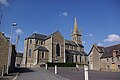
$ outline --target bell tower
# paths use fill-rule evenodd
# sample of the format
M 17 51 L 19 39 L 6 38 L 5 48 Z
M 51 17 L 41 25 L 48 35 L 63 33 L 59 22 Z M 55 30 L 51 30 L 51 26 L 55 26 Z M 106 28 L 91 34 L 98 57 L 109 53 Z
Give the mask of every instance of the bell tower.
M 72 41 L 76 42 L 78 44 L 82 44 L 82 32 L 78 30 L 78 26 L 77 21 L 75 16 L 74 23 L 74 30 L 72 32 Z

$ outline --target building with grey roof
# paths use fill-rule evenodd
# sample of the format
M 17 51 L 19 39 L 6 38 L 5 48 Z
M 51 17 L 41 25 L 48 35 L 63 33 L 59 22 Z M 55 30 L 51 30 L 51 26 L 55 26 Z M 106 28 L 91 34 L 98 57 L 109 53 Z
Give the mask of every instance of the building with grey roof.
M 89 57 L 88 55 L 89 59 L 90 70 L 91 69 L 96 70 L 100 70 L 115 71 L 120 71 L 120 44 L 110 46 L 106 47 L 98 46 L 94 44 L 91 49 L 89 53 Z
M 44 64 L 47 62 L 64 62 L 64 63 L 68 62 L 73 63 L 71 62 L 78 63 L 86 63 L 87 54 L 84 51 L 84 47 L 82 43 L 82 34 L 79 30 L 78 32 L 78 25 L 75 17 L 74 28 L 74 29 L 71 36 L 72 36 L 72 40 L 65 40 L 64 38 L 59 31 L 57 31 L 49 35 L 45 35 L 36 33 L 34 33 L 30 36 L 25 39 L 24 44 L 24 49 L 23 60 L 22 62 L 23 66 L 31 67 L 35 65 L 39 65 Z

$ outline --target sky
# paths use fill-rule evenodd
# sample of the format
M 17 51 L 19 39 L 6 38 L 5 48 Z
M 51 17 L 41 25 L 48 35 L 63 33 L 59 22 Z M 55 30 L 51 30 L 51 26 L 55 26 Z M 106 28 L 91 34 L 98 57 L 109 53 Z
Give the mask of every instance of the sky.
M 24 50 L 24 39 L 29 36 L 33 33 L 35 32 L 38 33 L 48 35 L 56 31 L 60 31 L 60 32 L 64 37 L 66 39 L 71 40 L 71 31 L 73 30 L 74 24 L 74 19 L 76 16 L 79 30 L 82 30 L 82 38 L 83 44 L 85 48 L 85 52 L 88 54 L 93 44 L 96 44 L 100 46 L 108 46 L 118 44 L 120 43 L 120 0 L 0 0 L 0 14 L 2 14 L 2 17 L 0 17 L 1 24 L 0 25 L 0 31 L 4 32 L 6 36 L 10 37 L 11 33 L 11 28 L 12 30 L 12 42 L 15 43 L 16 36 L 20 34 L 20 38 L 18 44 L 18 48 L 17 48 L 19 52 L 23 52 Z M 12 23 L 17 23 L 17 26 L 12 28 Z

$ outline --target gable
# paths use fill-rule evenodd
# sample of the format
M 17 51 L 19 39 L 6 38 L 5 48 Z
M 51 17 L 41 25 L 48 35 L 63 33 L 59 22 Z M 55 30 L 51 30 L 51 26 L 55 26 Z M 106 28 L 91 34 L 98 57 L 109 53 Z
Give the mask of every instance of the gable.
M 57 42 L 58 41 L 63 41 L 64 39 L 64 38 L 58 30 L 57 32 L 56 32 L 52 35 L 53 41 Z

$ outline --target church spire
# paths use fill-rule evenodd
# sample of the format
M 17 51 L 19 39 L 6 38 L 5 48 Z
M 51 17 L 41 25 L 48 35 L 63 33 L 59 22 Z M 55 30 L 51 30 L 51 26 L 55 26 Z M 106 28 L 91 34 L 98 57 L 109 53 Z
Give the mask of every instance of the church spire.
M 75 16 L 74 23 L 74 33 L 73 31 L 74 34 L 78 33 L 78 26 L 77 21 Z
M 72 40 L 79 44 L 82 44 L 82 40 L 81 37 L 82 39 L 82 34 L 81 33 L 78 29 L 78 26 L 77 21 L 75 16 L 74 21 L 74 29 L 72 33 Z

